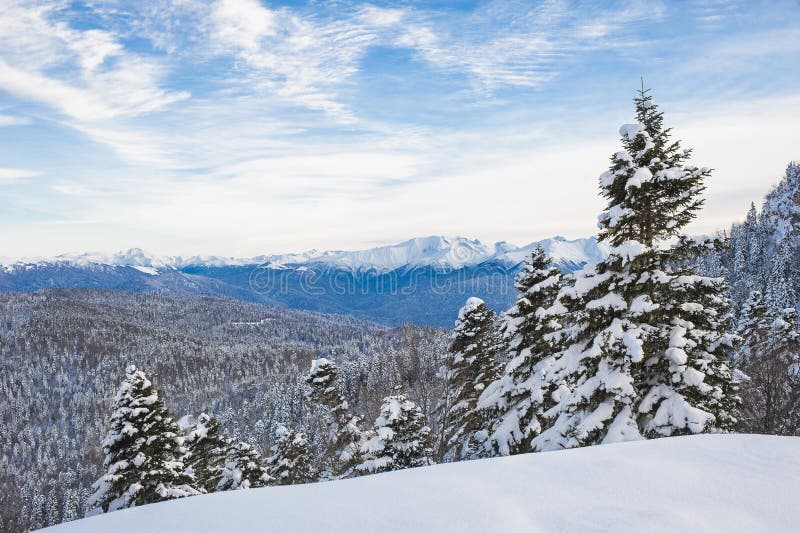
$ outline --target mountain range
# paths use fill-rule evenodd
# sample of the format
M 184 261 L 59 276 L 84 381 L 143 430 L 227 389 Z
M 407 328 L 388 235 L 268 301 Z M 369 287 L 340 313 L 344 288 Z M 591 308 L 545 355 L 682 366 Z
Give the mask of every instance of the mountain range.
M 569 240 L 557 236 L 520 247 L 504 241 L 488 244 L 462 237 L 431 236 L 411 239 L 397 244 L 356 251 L 317 251 L 238 258 L 215 256 L 155 256 L 137 248 L 113 254 L 87 253 L 58 255 L 52 258 L 18 259 L 0 259 L 0 291 L 32 291 L 49 288 L 99 288 L 141 293 L 177 294 L 183 293 L 224 295 L 246 301 L 331 313 L 345 314 L 387 325 L 409 323 L 449 327 L 466 298 L 477 295 L 498 311 L 508 308 L 514 299 L 513 279 L 521 264 L 536 246 L 541 246 L 563 271 L 571 271 L 605 256 L 605 246 L 594 238 Z

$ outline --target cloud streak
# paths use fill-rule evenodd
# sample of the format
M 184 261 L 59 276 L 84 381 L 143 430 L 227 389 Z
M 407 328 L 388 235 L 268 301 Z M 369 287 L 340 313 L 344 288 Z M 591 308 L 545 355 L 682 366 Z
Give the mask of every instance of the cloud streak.
M 15 183 L 33 177 L 39 176 L 41 173 L 37 171 L 17 168 L 6 168 L 0 167 L 0 185 L 5 185 Z

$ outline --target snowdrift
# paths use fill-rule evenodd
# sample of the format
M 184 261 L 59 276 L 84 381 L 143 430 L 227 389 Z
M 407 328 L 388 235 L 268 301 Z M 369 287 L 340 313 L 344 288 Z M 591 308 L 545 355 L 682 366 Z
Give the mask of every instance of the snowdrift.
M 606 445 L 589 448 L 433 466 L 335 482 L 218 493 L 120 511 L 47 528 L 52 533 L 165 532 L 346 532 L 369 531 L 392 532 L 477 532 L 668 531 L 785 532 L 800 530 L 800 438 L 746 435 L 705 435 Z

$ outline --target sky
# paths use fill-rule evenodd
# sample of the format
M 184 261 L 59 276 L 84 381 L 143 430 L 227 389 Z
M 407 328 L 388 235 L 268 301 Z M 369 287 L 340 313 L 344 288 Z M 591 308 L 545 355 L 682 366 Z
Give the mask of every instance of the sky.
M 708 183 L 706 208 L 689 230 L 701 234 L 729 226 L 778 181 L 789 161 L 800 159 L 800 3 L 796 1 L 575 2 L 559 1 L 346 1 L 181 0 L 54 2 L 0 0 L 0 257 L 49 256 L 67 252 L 116 251 L 139 246 L 155 254 L 248 256 L 312 249 L 357 249 L 428 235 L 452 235 L 521 244 L 556 235 L 574 238 L 593 235 L 603 202 L 598 196 L 598 178 L 619 146 L 619 125 L 633 121 L 633 99 L 643 77 L 676 137 L 694 150 L 694 164 L 715 169 Z

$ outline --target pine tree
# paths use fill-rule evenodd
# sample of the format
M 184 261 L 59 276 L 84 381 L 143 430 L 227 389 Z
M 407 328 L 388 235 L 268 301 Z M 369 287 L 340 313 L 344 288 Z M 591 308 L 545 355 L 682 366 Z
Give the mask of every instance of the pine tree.
M 637 122 L 620 128 L 624 150 L 612 155 L 610 169 L 600 177 L 601 191 L 609 205 L 599 218 L 600 238 L 611 245 L 609 257 L 574 274 L 572 286 L 565 288 L 558 299 L 569 311 L 569 324 L 560 335 L 570 343 L 554 364 L 549 377 L 561 386 L 552 394 L 558 405 L 544 414 L 553 423 L 533 440 L 533 449 L 553 449 L 658 436 L 728 429 L 735 421 L 731 412 L 736 403 L 735 387 L 725 362 L 733 340 L 726 332 L 727 301 L 724 297 L 724 280 L 697 275 L 693 270 L 705 248 L 716 244 L 686 239 L 681 232 L 703 205 L 701 194 L 711 170 L 685 164 L 691 153 L 670 139 L 670 130 L 663 127 L 663 115 L 643 88 L 635 100 Z
M 213 417 L 205 413 L 201 413 L 184 440 L 188 453 L 186 462 L 196 481 L 196 486 L 208 493 L 215 492 L 220 482 L 230 446 L 229 441 L 222 435 L 218 421 Z
M 744 306 L 736 332 L 744 341 L 737 353 L 737 364 L 747 377 L 742 386 L 743 392 L 742 416 L 739 426 L 741 431 L 783 435 L 800 435 L 800 325 L 795 308 L 776 310 L 767 304 L 760 292 L 754 291 Z
M 476 458 L 485 455 L 483 444 L 485 438 L 479 438 L 487 422 L 483 413 L 477 409 L 478 398 L 484 389 L 499 377 L 497 355 L 500 348 L 500 341 L 496 326 L 496 318 L 494 312 L 486 307 L 482 300 L 473 297 L 468 299 L 465 306 L 460 310 L 449 349 L 449 355 L 446 362 L 449 375 L 446 380 L 449 390 L 447 394 L 453 398 L 453 403 L 448 412 L 443 414 L 446 425 L 443 429 L 448 452 L 444 455 L 458 459 Z
M 329 423 L 329 434 L 330 448 L 328 454 L 330 459 L 327 471 L 323 473 L 323 477 L 333 477 L 338 478 L 349 477 L 355 473 L 355 466 L 361 462 L 360 449 L 362 441 L 361 419 L 354 414 L 348 403 L 335 386 L 340 375 L 337 367 L 332 361 L 322 358 L 313 361 L 310 373 L 306 381 L 310 387 L 309 399 L 329 409 L 331 416 Z
M 105 473 L 92 485 L 95 491 L 88 502 L 93 514 L 199 494 L 198 490 L 192 486 L 193 479 L 186 474 L 183 461 L 186 453 L 177 427 L 164 404 L 163 400 L 142 371 L 133 366 L 128 366 L 124 379 L 114 398 L 109 432 L 103 443 Z
M 276 442 L 272 449 L 272 455 L 266 460 L 270 475 L 278 485 L 302 484 L 316 481 L 312 471 L 308 440 L 303 432 L 297 432 L 280 424 L 276 430 Z
M 426 424 L 424 415 L 415 403 L 402 394 L 385 397 L 380 413 L 375 422 L 374 435 L 362 444 L 362 453 L 366 460 L 357 466 L 358 471 L 365 473 L 375 473 L 427 465 L 431 464 L 430 429 Z
M 561 326 L 558 320 L 564 309 L 556 300 L 563 285 L 561 272 L 552 265 L 549 258 L 541 247 L 537 247 L 518 275 L 515 284 L 519 294 L 514 306 L 504 314 L 502 330 L 503 338 L 508 347 L 509 361 L 502 376 L 487 387 L 480 399 L 479 405 L 483 411 L 492 413 L 491 423 L 485 430 L 488 436 L 487 444 L 495 454 L 506 455 L 530 451 L 530 439 L 540 433 L 542 426 L 539 419 L 543 412 L 553 407 L 551 384 L 547 380 L 547 373 L 559 348 L 555 333 Z
M 273 481 L 269 475 L 261 455 L 251 444 L 244 442 L 237 442 L 229 448 L 228 455 L 223 468 L 217 490 L 222 491 L 245 489 L 262 487 Z

